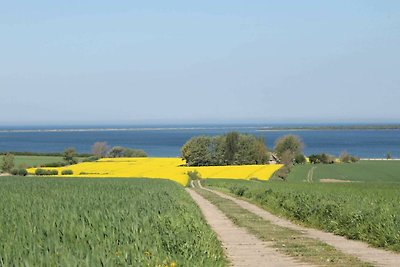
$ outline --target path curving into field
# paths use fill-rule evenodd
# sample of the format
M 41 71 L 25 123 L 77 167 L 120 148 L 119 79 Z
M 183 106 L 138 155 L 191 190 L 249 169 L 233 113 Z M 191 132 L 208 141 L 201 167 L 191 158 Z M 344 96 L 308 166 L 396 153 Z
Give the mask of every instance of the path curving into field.
M 263 242 L 243 228 L 236 226 L 226 215 L 210 202 L 191 189 L 186 189 L 190 195 L 197 204 L 202 212 L 207 222 L 217 235 L 218 239 L 222 242 L 225 252 L 232 266 L 236 267 L 243 266 L 243 267 L 254 266 L 266 267 L 273 266 L 311 266 L 296 261 L 290 257 L 276 251 L 269 242 Z
M 364 242 L 346 239 L 345 237 L 340 236 L 314 229 L 303 227 L 295 224 L 287 220 L 274 215 L 267 211 L 259 207 L 244 200 L 239 199 L 211 189 L 202 187 L 200 182 L 198 185 L 203 189 L 214 193 L 221 197 L 232 201 L 241 207 L 276 225 L 302 232 L 305 236 L 319 240 L 328 244 L 342 252 L 356 257 L 363 261 L 369 262 L 376 266 L 391 266 L 395 267 L 400 266 L 400 254 L 399 254 L 381 249 L 371 247 Z

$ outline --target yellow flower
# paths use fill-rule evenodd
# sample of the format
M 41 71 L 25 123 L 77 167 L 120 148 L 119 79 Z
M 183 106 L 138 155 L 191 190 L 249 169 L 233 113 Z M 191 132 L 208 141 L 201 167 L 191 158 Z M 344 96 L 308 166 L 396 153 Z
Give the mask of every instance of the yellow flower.
M 145 250 L 144 254 L 147 258 L 148 257 L 152 254 L 150 252 L 146 251 Z
M 172 262 L 170 265 L 170 267 L 176 267 L 177 266 L 176 262 Z
M 58 176 L 62 176 L 62 170 L 70 170 L 74 173 L 71 175 L 64 175 L 64 177 L 83 177 L 106 178 L 133 178 L 137 177 L 146 178 L 159 178 L 172 180 L 182 185 L 187 185 L 189 179 L 187 173 L 190 171 L 198 171 L 201 177 L 206 178 L 219 178 L 246 179 L 257 178 L 261 180 L 268 180 L 276 170 L 283 166 L 278 164 L 268 165 L 251 165 L 227 166 L 185 167 L 183 159 L 177 158 L 104 158 L 94 162 L 85 162 L 69 166 L 57 168 L 44 168 L 50 170 L 54 169 L 58 171 Z M 27 172 L 34 173 L 36 169 L 31 167 Z

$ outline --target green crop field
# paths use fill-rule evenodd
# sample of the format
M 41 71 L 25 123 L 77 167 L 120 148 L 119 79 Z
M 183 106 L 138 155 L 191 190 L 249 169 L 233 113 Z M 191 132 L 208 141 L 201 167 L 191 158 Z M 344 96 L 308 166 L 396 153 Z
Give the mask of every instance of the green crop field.
M 400 182 L 400 161 L 362 161 L 355 163 L 327 164 L 315 164 L 295 165 L 287 179 L 288 181 L 297 182 L 307 181 L 308 174 L 313 167 L 314 169 L 312 172 L 312 181 L 317 182 L 321 179 L 327 179 L 346 180 L 362 182 Z
M 0 177 L 0 266 L 172 266 L 226 266 L 221 245 L 202 217 L 201 213 L 183 188 L 174 182 L 156 179 L 84 179 Z
M 386 248 L 395 251 L 400 251 L 400 184 L 396 183 L 310 183 L 272 181 L 268 182 L 237 180 L 218 180 L 210 179 L 203 182 L 208 186 L 251 200 L 267 210 L 308 226 L 314 227 L 337 234 L 346 236 L 351 239 L 364 240 L 374 246 Z

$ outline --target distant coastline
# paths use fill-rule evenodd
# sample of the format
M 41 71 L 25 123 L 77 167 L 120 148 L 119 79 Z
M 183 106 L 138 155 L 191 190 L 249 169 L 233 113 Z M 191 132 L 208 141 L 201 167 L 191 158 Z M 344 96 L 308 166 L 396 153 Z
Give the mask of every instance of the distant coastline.
M 221 124 L 221 126 L 215 125 L 188 125 L 170 126 L 166 125 L 160 126 L 115 126 L 111 127 L 105 126 L 83 127 L 70 127 L 66 126 L 56 127 L 49 126 L 35 127 L 20 127 L 16 128 L 10 127 L 4 127 L 0 128 L 0 133 L 16 133 L 65 132 L 101 132 L 124 131 L 175 131 L 186 130 L 190 131 L 205 130 L 224 130 L 228 131 L 243 130 L 253 130 L 261 132 L 268 131 L 310 131 L 355 130 L 400 130 L 400 124 L 364 124 L 356 125 L 358 124 L 346 125 L 307 125 L 303 126 L 293 125 L 284 125 L 262 126 L 258 124 L 252 125 L 225 125 Z
M 340 130 L 400 130 L 400 124 L 392 125 L 374 125 L 370 124 L 372 125 L 348 125 L 326 126 L 306 126 L 284 127 L 262 127 L 257 130 L 260 131 L 308 131 L 306 130 L 313 131 L 322 131 L 327 130 L 325 131 Z

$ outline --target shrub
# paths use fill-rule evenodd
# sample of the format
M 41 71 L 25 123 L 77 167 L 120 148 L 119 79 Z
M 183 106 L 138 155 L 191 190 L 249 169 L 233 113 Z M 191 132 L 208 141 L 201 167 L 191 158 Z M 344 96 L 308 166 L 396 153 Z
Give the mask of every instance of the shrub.
M 84 162 L 94 162 L 98 160 L 100 158 L 96 156 L 91 156 L 86 158 L 85 158 L 81 161 Z
M 340 161 L 344 163 L 354 163 L 359 161 L 359 158 L 351 155 L 345 152 L 342 152 L 340 156 Z
M 52 162 L 54 163 L 50 163 L 42 164 L 41 167 L 63 167 L 67 165 L 69 165 L 65 162 Z
M 11 172 L 11 171 L 14 167 L 15 166 L 14 161 L 14 155 L 9 153 L 7 153 L 7 154 L 3 156 L 0 168 L 5 172 Z
M 25 168 L 17 168 L 19 169 L 15 169 L 11 170 L 11 173 L 12 175 L 25 176 L 29 173 L 27 171 Z
M 187 173 L 189 177 L 190 180 L 200 180 L 201 178 L 201 177 L 200 173 L 196 170 L 192 171 L 190 171 Z
M 302 154 L 297 154 L 296 156 L 295 154 L 295 158 L 294 160 L 296 164 L 302 164 L 306 163 L 306 159 L 304 155 Z
M 39 168 L 35 170 L 35 175 L 41 176 L 48 175 L 58 175 L 58 170 L 48 170 Z
M 353 156 L 351 156 L 350 159 L 351 162 L 354 163 L 359 161 L 360 159 L 360 158 Z
M 310 163 L 316 164 L 320 163 L 327 164 L 331 164 L 335 163 L 335 157 L 332 156 L 324 153 L 320 154 L 313 154 L 309 156 Z
M 73 175 L 73 171 L 68 169 L 66 170 L 64 170 L 60 173 L 63 175 Z

